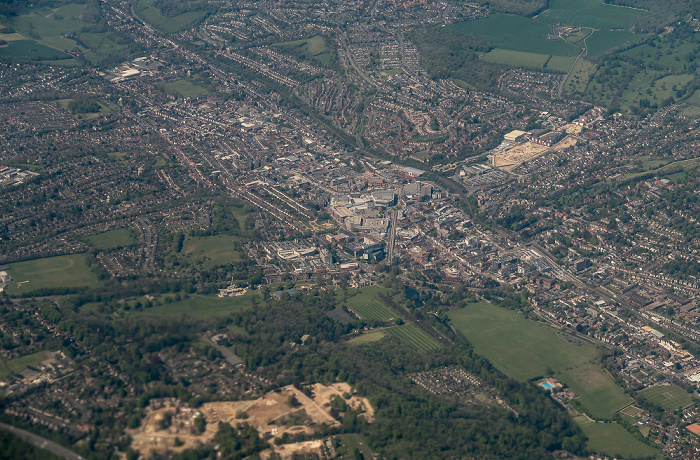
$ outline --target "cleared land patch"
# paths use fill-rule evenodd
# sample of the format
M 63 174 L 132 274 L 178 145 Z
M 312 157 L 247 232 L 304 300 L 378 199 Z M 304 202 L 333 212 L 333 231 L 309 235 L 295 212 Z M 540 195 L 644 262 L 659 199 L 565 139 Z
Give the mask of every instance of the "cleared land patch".
M 346 383 L 337 383 L 329 386 L 318 384 L 313 385 L 313 396 L 308 397 L 290 385 L 267 393 L 262 397 L 255 400 L 230 401 L 205 403 L 198 409 L 191 408 L 186 404 L 166 400 L 154 401 L 146 410 L 146 415 L 139 428 L 127 430 L 133 439 L 132 446 L 146 456 L 169 451 L 179 452 L 198 443 L 209 441 L 215 436 L 219 421 L 234 425 L 245 422 L 256 428 L 262 438 L 280 437 L 285 433 L 292 435 L 302 433 L 313 434 L 322 423 L 332 427 L 341 426 L 339 422 L 329 414 L 332 399 L 347 393 L 352 394 L 352 388 Z M 364 411 L 360 416 L 370 423 L 374 420 L 374 410 L 367 399 L 352 395 L 346 402 L 350 407 Z M 193 419 L 200 413 L 205 417 L 207 429 L 201 434 L 192 434 Z M 167 412 L 172 413 L 173 423 L 169 429 L 160 429 L 160 422 Z M 245 418 L 240 418 L 242 413 L 246 413 Z M 179 437 L 180 444 L 175 443 Z
M 372 332 L 355 337 L 348 341 L 349 344 L 358 345 L 360 344 L 373 343 L 378 341 L 385 337 L 386 334 L 382 331 L 375 331 L 377 332 Z
M 88 267 L 85 258 L 85 254 L 75 254 L 71 255 L 60 256 L 13 263 L 8 270 L 14 281 L 6 289 L 9 295 L 16 295 L 46 288 L 52 289 L 89 287 L 97 284 L 97 277 Z

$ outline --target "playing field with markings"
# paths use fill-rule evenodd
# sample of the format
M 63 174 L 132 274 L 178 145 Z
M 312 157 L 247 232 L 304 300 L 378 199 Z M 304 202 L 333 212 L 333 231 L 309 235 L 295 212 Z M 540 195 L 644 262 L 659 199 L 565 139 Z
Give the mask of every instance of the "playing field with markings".
M 387 333 L 409 343 L 421 351 L 428 351 L 436 349 L 441 346 L 420 329 L 412 324 L 405 324 L 400 326 L 394 327 L 386 330 Z
M 398 316 L 378 301 L 374 301 L 369 303 L 352 307 L 352 309 L 361 319 L 369 321 L 383 321 L 392 319 Z
M 661 407 L 665 410 L 671 410 L 681 408 L 686 408 L 694 403 L 692 396 L 680 387 L 673 385 L 657 385 L 643 390 L 639 392 L 639 396 L 643 397 L 650 402 Z

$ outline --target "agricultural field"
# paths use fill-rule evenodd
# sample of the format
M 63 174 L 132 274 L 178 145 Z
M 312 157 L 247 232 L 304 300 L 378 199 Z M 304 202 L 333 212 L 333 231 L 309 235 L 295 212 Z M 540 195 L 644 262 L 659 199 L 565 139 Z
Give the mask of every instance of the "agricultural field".
M 658 385 L 642 390 L 637 394 L 648 401 L 663 408 L 665 410 L 672 410 L 680 408 L 686 408 L 694 403 L 692 396 L 681 388 L 674 385 Z
M 440 345 L 427 335 L 419 328 L 411 324 L 404 324 L 404 325 L 393 327 L 385 330 L 390 335 L 398 338 L 401 340 L 409 343 L 417 349 L 421 351 L 430 351 L 441 347 Z
M 209 90 L 203 86 L 195 82 L 188 80 L 177 80 L 165 84 L 166 87 L 176 92 L 181 96 L 189 98 L 190 97 L 195 97 L 204 96 L 210 94 Z
M 624 29 L 631 28 L 635 19 L 644 12 L 637 9 L 607 5 L 601 0 L 550 0 L 546 11 L 536 17 L 537 21 L 553 24 L 559 24 L 577 27 L 590 27 L 596 29 Z
M 578 345 L 566 340 L 559 335 L 558 331 L 546 325 L 534 323 L 516 312 L 498 307 L 488 302 L 483 301 L 467 305 L 465 308 L 450 312 L 449 316 L 451 323 L 474 347 L 477 352 L 486 358 L 497 368 L 512 378 L 525 381 L 547 374 L 550 369 L 556 378 L 566 384 L 581 396 L 577 399 L 582 407 L 589 415 L 603 419 L 610 419 L 614 411 L 632 402 L 622 391 L 611 376 L 595 363 L 602 350 L 588 342 L 582 342 Z
M 163 32 L 168 33 L 175 33 L 185 29 L 193 24 L 204 16 L 204 12 L 195 10 L 186 12 L 171 17 L 163 15 L 157 8 L 153 6 L 154 0 L 139 0 L 135 8 L 139 18 L 149 23 Z
M 97 282 L 97 278 L 87 265 L 84 254 L 74 254 L 13 263 L 7 271 L 14 280 L 6 289 L 9 295 L 18 295 L 46 288 L 58 289 L 65 288 L 77 288 L 94 286 Z
M 134 239 L 131 230 L 124 228 L 114 230 L 93 235 L 88 238 L 89 242 L 97 248 L 100 249 L 109 249 L 127 246 L 134 244 Z
M 253 297 L 262 300 L 259 291 L 248 291 L 245 295 L 237 297 L 223 298 L 219 298 L 215 296 L 193 295 L 189 297 L 178 301 L 166 302 L 160 305 L 138 310 L 131 310 L 128 315 L 146 318 L 161 319 L 170 317 L 193 316 L 204 318 L 225 316 L 233 311 L 252 307 L 254 302 Z
M 479 20 L 458 23 L 447 26 L 451 31 L 462 34 L 471 35 L 491 43 L 498 48 L 509 50 L 548 55 L 575 56 L 580 52 L 578 48 L 562 40 L 549 40 L 548 36 L 552 31 L 550 25 L 519 16 L 502 14 L 498 13 Z
M 580 426 L 587 438 L 587 447 L 591 450 L 597 453 L 613 457 L 634 458 L 649 458 L 658 455 L 658 450 L 641 442 L 635 438 L 622 426 L 616 423 L 604 423 L 592 422 L 584 416 L 574 417 L 575 422 Z
M 46 355 L 51 351 L 45 350 L 36 353 L 9 360 L 0 357 L 0 380 L 12 374 L 16 374 L 22 371 L 28 367 L 38 367 L 41 362 L 48 358 Z

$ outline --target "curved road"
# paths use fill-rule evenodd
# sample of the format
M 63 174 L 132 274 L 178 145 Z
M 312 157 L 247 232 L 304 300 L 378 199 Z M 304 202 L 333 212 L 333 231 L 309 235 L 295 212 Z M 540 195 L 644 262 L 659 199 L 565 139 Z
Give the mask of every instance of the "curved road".
M 2 423 L 0 423 L 0 429 L 8 431 L 22 440 L 34 446 L 48 451 L 56 455 L 64 458 L 68 460 L 84 460 L 84 458 L 66 448 L 46 439 L 34 434 L 18 428 Z

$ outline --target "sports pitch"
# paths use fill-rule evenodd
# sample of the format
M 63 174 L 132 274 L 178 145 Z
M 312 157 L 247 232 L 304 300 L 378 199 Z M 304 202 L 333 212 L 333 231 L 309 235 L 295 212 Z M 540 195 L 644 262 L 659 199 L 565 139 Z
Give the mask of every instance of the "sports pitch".
M 678 386 L 672 385 L 657 385 L 643 390 L 639 392 L 639 396 L 643 397 L 648 401 L 663 408 L 665 410 L 672 410 L 680 408 L 686 408 L 694 403 L 693 398 L 688 393 Z

